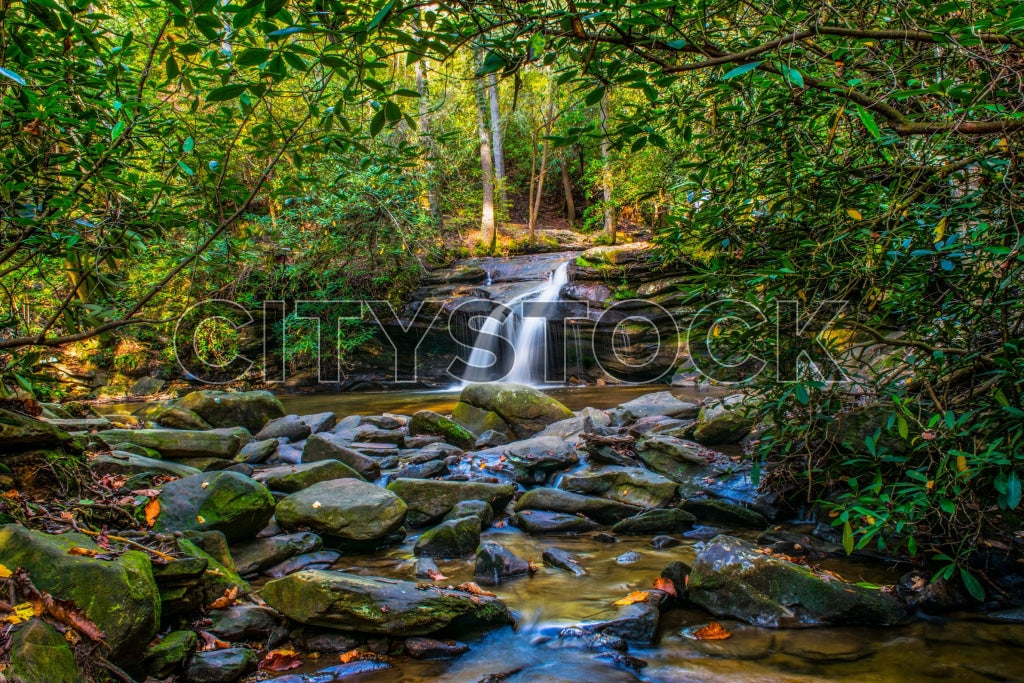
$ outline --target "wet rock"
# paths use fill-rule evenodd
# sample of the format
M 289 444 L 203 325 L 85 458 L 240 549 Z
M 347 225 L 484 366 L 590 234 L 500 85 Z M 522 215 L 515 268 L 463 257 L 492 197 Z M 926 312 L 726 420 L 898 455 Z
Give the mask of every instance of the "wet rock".
M 612 529 L 613 533 L 625 535 L 639 535 L 680 532 L 690 528 L 696 519 L 693 515 L 686 511 L 675 508 L 647 510 L 637 515 L 623 520 L 615 524 Z
M 73 440 L 67 432 L 49 423 L 22 414 L 0 409 L 0 441 L 4 446 L 6 453 L 57 448 L 71 445 Z
M 151 676 L 158 679 L 165 678 L 180 669 L 196 650 L 198 638 L 195 632 L 190 630 L 170 631 L 157 643 L 148 648 L 142 662 L 142 668 Z
M 337 423 L 337 418 L 334 412 L 323 412 L 315 414 L 303 415 L 298 417 L 309 429 L 311 434 L 317 434 L 323 432 L 330 431 Z
M 595 428 L 606 426 L 611 422 L 607 412 L 591 408 L 585 408 L 572 417 L 551 424 L 544 428 L 537 436 L 551 436 L 575 443 L 579 440 L 580 434 L 592 432 Z
M 154 459 L 122 451 L 113 451 L 108 454 L 101 454 L 90 460 L 90 469 L 100 476 L 108 474 L 132 476 L 142 474 L 164 475 L 175 477 L 184 477 L 199 474 L 199 470 L 179 463 Z
M 232 641 L 265 641 L 280 625 L 280 614 L 268 608 L 255 605 L 236 605 L 225 609 L 211 610 L 207 615 L 212 623 L 205 630 L 223 640 Z
M 642 508 L 656 508 L 668 506 L 677 495 L 678 485 L 665 477 L 641 468 L 609 466 L 598 468 L 590 467 L 562 475 L 558 486 L 567 491 L 585 495 L 597 496 Z
M 392 429 L 383 429 L 370 425 L 362 425 L 353 432 L 353 442 L 359 442 L 367 444 L 386 444 L 392 446 L 397 446 L 403 443 L 406 433 L 404 430 Z
M 305 532 L 255 539 L 231 546 L 231 551 L 237 571 L 240 575 L 245 576 L 256 574 L 293 556 L 318 550 L 322 543 L 320 537 L 312 533 Z
M 682 541 L 673 537 L 665 535 L 660 535 L 654 537 L 651 541 L 651 547 L 656 550 L 665 549 L 676 547 L 682 544 Z
M 56 598 L 71 601 L 107 635 L 104 640 L 113 658 L 138 656 L 156 633 L 160 618 L 159 593 L 152 574 L 149 557 L 140 551 L 128 551 L 108 559 L 68 554 L 75 547 L 103 552 L 90 537 L 75 532 L 53 535 L 29 530 L 16 524 L 0 526 L 0 564 L 11 569 L 25 568 L 37 589 L 48 592 Z M 38 631 L 37 636 L 45 642 L 44 634 Z
M 574 554 L 564 550 L 556 548 L 546 548 L 542 554 L 543 561 L 546 565 L 565 570 L 570 572 L 577 576 L 588 574 L 582 565 L 578 556 Z
M 188 558 L 206 562 L 206 568 L 201 575 L 197 586 L 186 588 L 190 594 L 186 596 L 182 606 L 194 608 L 210 605 L 226 593 L 233 592 L 240 596 L 247 595 L 252 588 L 237 572 L 223 536 L 220 532 L 186 532 L 189 537 L 176 538 L 177 549 Z M 165 598 L 169 594 L 161 584 L 161 597 Z M 169 597 L 177 597 L 174 592 L 170 592 Z M 223 542 L 223 548 L 218 547 Z
M 304 627 L 293 630 L 289 637 L 297 647 L 305 651 L 327 653 L 347 652 L 359 646 L 362 642 L 350 634 L 340 633 L 336 631 L 313 628 Z
M 373 481 L 380 477 L 380 466 L 376 461 L 344 443 L 337 440 L 332 434 L 317 434 L 308 438 L 302 452 L 302 463 L 308 463 L 329 460 L 337 460 L 350 467 L 366 480 Z
M 232 393 L 208 390 L 204 390 L 191 393 L 175 402 L 175 406 L 193 411 L 213 427 L 230 427 L 243 426 L 251 433 L 257 433 L 271 420 L 285 416 L 283 407 L 278 399 L 267 391 L 236 392 Z
M 647 394 L 622 404 L 609 412 L 612 424 L 618 426 L 629 424 L 641 418 L 655 416 L 664 416 L 674 418 L 692 418 L 697 417 L 700 408 L 694 403 L 684 402 L 676 398 L 668 391 Z
M 350 415 L 338 421 L 331 431 L 336 434 L 344 432 L 349 432 L 363 424 L 364 416 L 356 415 Z
M 258 472 L 254 478 L 271 490 L 292 493 L 324 481 L 348 478 L 363 480 L 360 474 L 347 465 L 336 460 L 321 460 L 316 462 L 277 466 Z
M 10 638 L 9 665 L 4 672 L 9 681 L 27 683 L 76 683 L 85 679 L 77 667 L 74 655 L 64 637 L 48 624 L 38 619 L 30 619 L 14 632 Z
M 687 595 L 687 577 L 691 571 L 691 566 L 679 561 L 675 561 L 670 563 L 661 571 L 660 576 L 672 582 L 676 596 L 675 600 L 677 604 L 684 601 Z
M 637 456 L 651 469 L 676 482 L 681 482 L 710 473 L 713 454 L 698 444 L 669 436 L 657 435 L 643 439 L 637 447 Z
M 508 383 L 469 384 L 461 392 L 459 401 L 453 412 L 454 419 L 478 435 L 496 426 L 500 432 L 502 424 L 516 437 L 522 439 L 533 435 L 555 422 L 573 417 L 573 413 L 558 401 L 534 388 L 523 385 Z
M 155 422 L 161 426 L 172 429 L 191 430 L 209 430 L 213 427 L 193 411 L 172 405 L 152 404 L 136 412 L 135 416 L 145 421 Z
M 731 617 L 757 625 L 771 627 L 790 627 L 841 624 L 894 625 L 903 621 L 909 612 L 898 599 L 887 593 L 818 575 L 808 568 L 776 557 L 761 554 L 749 543 L 729 536 L 721 535 L 710 541 L 698 555 L 691 571 L 688 588 L 690 599 L 716 616 Z
M 434 589 L 419 590 L 415 582 L 359 576 L 341 572 L 308 570 L 266 583 L 260 594 L 268 604 L 293 620 L 303 624 L 358 632 L 384 634 L 392 636 L 427 635 L 455 623 L 462 625 L 478 624 L 499 625 L 510 623 L 511 617 L 505 605 L 499 599 L 452 590 Z
M 431 435 L 442 437 L 444 441 L 464 448 L 472 448 L 478 437 L 461 425 L 451 419 L 432 411 L 424 410 L 415 413 L 409 423 L 409 435 Z
M 442 481 L 398 478 L 389 484 L 388 489 L 404 501 L 408 508 L 407 521 L 412 526 L 424 526 L 440 520 L 459 502 L 473 500 L 481 500 L 487 502 L 496 511 L 502 511 L 514 495 L 515 488 L 510 484 L 498 484 L 479 482 Z
M 932 580 L 931 576 L 915 571 L 902 575 L 896 585 L 897 593 L 908 605 L 927 614 L 939 614 L 965 608 L 970 604 L 970 599 L 959 586 L 941 577 Z
M 714 445 L 735 443 L 741 440 L 753 427 L 753 419 L 747 416 L 751 407 L 745 403 L 745 397 L 741 395 L 735 395 L 726 398 L 716 404 L 704 407 L 700 412 L 699 421 L 693 433 L 694 440 L 701 444 L 708 445 Z
M 445 521 L 422 534 L 415 544 L 414 549 L 414 555 L 444 558 L 455 558 L 462 557 L 472 554 L 476 549 L 480 539 L 481 526 L 480 519 L 474 515 Z
M 450 659 L 461 655 L 469 650 L 469 645 L 456 641 L 441 641 L 418 637 L 416 638 L 408 638 L 405 642 L 404 647 L 407 654 L 417 659 Z
M 620 565 L 625 565 L 632 564 L 642 559 L 643 555 L 636 551 L 628 551 L 623 553 L 616 558 L 616 563 Z
M 162 457 L 174 459 L 193 458 L 214 458 L 231 460 L 248 440 L 239 438 L 239 434 L 219 432 L 214 430 L 206 431 L 159 429 L 114 429 L 101 432 L 98 437 L 109 445 L 126 442 L 158 451 Z
M 278 503 L 275 516 L 282 528 L 289 529 L 305 527 L 343 541 L 363 542 L 384 539 L 399 530 L 406 517 L 406 504 L 392 492 L 372 484 L 355 479 L 341 479 L 332 481 L 324 481 L 290 495 Z
M 196 653 L 190 659 L 185 672 L 185 679 L 190 683 L 231 683 L 256 670 L 259 661 L 255 652 L 246 648 L 237 647 Z
M 159 532 L 190 530 L 220 530 L 232 543 L 254 537 L 258 531 L 264 527 L 274 513 L 274 499 L 265 487 L 252 479 L 236 472 L 217 472 L 182 478 L 164 485 L 159 499 L 161 504 L 160 511 L 153 528 Z
M 769 525 L 768 520 L 758 512 L 720 500 L 712 499 L 690 499 L 683 502 L 682 509 L 690 513 L 699 520 L 762 529 Z
M 774 634 L 774 649 L 779 652 L 799 657 L 812 662 L 852 662 L 874 655 L 878 648 L 877 640 L 848 629 L 840 631 L 825 629 L 808 630 L 804 629 L 787 629 Z
M 149 376 L 137 379 L 128 390 L 128 396 L 141 397 L 150 396 L 159 393 L 166 383 L 165 380 Z
M 382 415 L 363 416 L 362 421 L 363 425 L 370 425 L 381 430 L 397 430 L 407 426 L 407 418 L 391 414 L 386 413 Z
M 479 583 L 487 585 L 497 585 L 506 579 L 529 574 L 529 564 L 494 541 L 485 541 L 480 546 L 477 552 L 474 577 Z
M 431 444 L 443 442 L 444 441 L 442 437 L 427 434 L 419 435 L 411 435 L 407 434 L 403 440 L 403 446 L 407 449 L 420 449 Z
M 302 441 L 312 433 L 310 428 L 298 415 L 293 414 L 271 420 L 260 430 L 254 434 L 254 438 L 258 440 L 285 438 L 292 442 Z
M 472 446 L 473 450 L 479 450 L 491 448 L 509 443 L 508 434 L 492 430 L 487 430 L 479 436 Z
M 663 416 L 653 416 L 639 419 L 627 429 L 627 434 L 639 440 L 646 435 L 654 435 L 658 433 L 670 432 L 669 436 L 676 436 L 671 431 L 691 423 L 691 421 L 685 420 L 680 420 Z
M 578 463 L 578 458 L 572 445 L 556 437 L 536 437 L 477 452 L 476 456 L 488 462 L 487 470 L 498 472 L 506 472 L 518 482 L 526 484 L 539 484 L 545 482 L 551 473 L 563 470 Z
M 702 655 L 733 660 L 755 660 L 771 655 L 774 649 L 776 633 L 765 629 L 733 622 L 722 625 L 732 634 L 729 639 L 715 640 L 704 640 L 695 638 L 693 634 L 708 624 L 700 623 L 683 630 L 682 634 L 691 639 L 686 645 Z M 824 631 L 815 630 L 808 633 L 818 634 Z
M 539 510 L 572 514 L 581 514 L 601 523 L 612 523 L 635 515 L 640 512 L 640 508 L 611 500 L 578 494 L 556 488 L 537 488 L 525 493 L 515 504 L 516 511 Z
M 340 559 L 341 555 L 338 551 L 323 550 L 315 552 L 301 554 L 290 558 L 265 570 L 262 574 L 271 578 L 280 578 L 305 569 L 324 569 L 328 568 Z
M 394 475 L 399 478 L 416 479 L 426 479 L 443 476 L 449 473 L 448 465 L 438 459 L 423 463 L 402 465 Z
M 592 537 L 595 542 L 610 544 L 619 542 L 619 539 L 613 535 L 609 533 L 603 532 L 599 532 Z
M 531 535 L 537 535 L 563 533 L 583 533 L 596 529 L 599 525 L 591 520 L 579 515 L 537 510 L 523 510 L 512 515 L 509 521 L 512 525 Z
M 620 638 L 628 642 L 648 644 L 653 642 L 656 634 L 660 616 L 658 605 L 659 598 L 655 592 L 650 592 L 646 600 L 619 607 L 615 616 L 605 621 L 584 624 L 579 627 L 586 633 L 596 633 L 609 637 Z
M 433 580 L 434 576 L 441 573 L 435 561 L 429 557 L 419 557 L 416 561 L 414 569 L 414 576 L 417 578 L 424 578 Z
M 494 512 L 490 505 L 484 501 L 476 500 L 459 501 L 444 518 L 446 520 L 470 516 L 476 516 L 480 521 L 482 530 L 491 526 L 494 519 Z

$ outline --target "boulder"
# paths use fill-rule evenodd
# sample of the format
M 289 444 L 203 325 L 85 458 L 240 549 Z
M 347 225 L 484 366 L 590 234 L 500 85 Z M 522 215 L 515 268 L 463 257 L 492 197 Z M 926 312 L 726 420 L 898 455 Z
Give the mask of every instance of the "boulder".
M 485 541 L 480 546 L 477 552 L 474 576 L 478 582 L 487 585 L 497 585 L 505 579 L 528 574 L 530 570 L 529 563 L 521 558 L 515 555 L 494 541 Z
M 703 521 L 762 529 L 770 525 L 768 520 L 758 512 L 725 501 L 714 499 L 688 499 L 682 504 L 682 509 L 690 513 L 698 519 Z
M 559 480 L 559 487 L 570 492 L 601 497 L 642 508 L 655 508 L 667 506 L 677 495 L 678 485 L 665 477 L 642 468 L 633 467 L 606 466 L 598 468 L 590 467 L 562 475 Z
M 472 554 L 476 549 L 480 541 L 481 525 L 480 519 L 474 515 L 448 520 L 423 533 L 416 542 L 414 548 L 414 555 L 418 557 L 425 556 L 439 558 L 455 558 L 462 557 Z
M 281 624 L 280 616 L 274 610 L 256 605 L 247 605 L 241 604 L 222 609 L 211 610 L 206 617 L 212 622 L 205 630 L 221 639 L 232 642 L 243 641 L 265 641 L 269 635 L 279 628 Z
M 231 683 L 256 670 L 259 662 L 259 658 L 254 651 L 247 648 L 233 647 L 233 648 L 196 652 L 189 661 L 185 673 L 185 680 L 189 683 Z
M 320 537 L 315 534 L 306 532 L 274 536 L 246 541 L 231 547 L 231 552 L 238 573 L 243 576 L 256 574 L 293 556 L 318 550 L 322 544 Z
M 401 478 L 424 479 L 428 479 L 445 476 L 450 472 L 448 466 L 444 461 L 438 460 L 434 460 L 417 464 L 406 464 L 400 467 L 395 474 L 395 477 Z
M 355 470 L 360 476 L 369 481 L 373 481 L 380 477 L 380 466 L 375 460 L 352 448 L 334 435 L 324 434 L 316 434 L 307 439 L 302 452 L 302 462 L 307 463 L 325 460 L 337 460 Z
M 520 483 L 529 484 L 545 483 L 551 473 L 563 470 L 579 462 L 573 445 L 559 438 L 550 436 L 531 438 L 477 452 L 475 456 L 486 461 L 488 470 L 507 474 Z
M 239 451 L 235 458 L 235 462 L 240 462 L 254 465 L 263 463 L 277 452 L 279 443 L 275 438 L 261 441 L 253 441 L 243 446 Z
M 437 588 L 421 590 L 415 582 L 362 576 L 340 572 L 320 570 L 306 570 L 266 583 L 260 595 L 269 605 L 289 618 L 303 624 L 349 631 L 397 636 L 426 635 L 454 624 L 458 626 L 475 624 L 504 625 L 513 621 L 507 607 L 496 598 Z
M 69 646 L 68 641 L 49 624 L 38 619 L 31 619 L 22 625 L 10 636 L 9 665 L 3 672 L 7 680 L 16 683 L 76 683 L 85 679 L 84 675 L 78 670 L 74 655 Z
M 292 442 L 300 441 L 311 435 L 311 428 L 298 415 L 292 414 L 283 417 L 272 419 L 262 427 L 259 431 L 254 433 L 254 438 L 258 440 L 285 438 Z
M 212 426 L 192 411 L 172 405 L 166 405 L 157 403 L 146 406 L 136 412 L 134 416 L 141 420 L 156 423 L 165 428 L 188 430 L 210 430 Z
M 327 569 L 341 558 L 341 552 L 327 550 L 323 550 L 315 552 L 306 553 L 292 557 L 265 570 L 262 575 L 272 578 L 280 578 L 305 569 Z
M 479 500 L 468 500 L 456 503 L 452 510 L 445 515 L 444 520 L 455 519 L 470 516 L 476 516 L 480 521 L 482 530 L 491 526 L 494 520 L 494 511 L 487 502 Z
M 550 424 L 535 436 L 553 436 L 574 443 L 578 441 L 581 434 L 592 432 L 595 428 L 606 426 L 611 422 L 607 412 L 591 408 L 585 408 L 572 417 Z
M 613 533 L 628 535 L 643 535 L 680 532 L 691 528 L 697 519 L 689 512 L 676 508 L 669 509 L 654 509 L 645 511 L 635 516 L 618 522 L 612 529 Z
M 741 440 L 753 427 L 753 419 L 747 415 L 752 411 L 750 405 L 745 402 L 746 398 L 740 393 L 726 398 L 715 404 L 705 407 L 700 411 L 698 423 L 693 433 L 694 440 L 701 444 L 708 445 L 715 445 L 735 443 Z
M 507 433 L 493 430 L 487 430 L 479 436 L 472 446 L 473 450 L 481 450 L 506 444 L 510 441 Z
M 231 543 L 254 537 L 267 523 L 274 512 L 274 498 L 265 487 L 252 479 L 237 472 L 216 472 L 189 476 L 163 485 L 160 497 L 160 511 L 153 528 L 159 532 L 220 530 Z
M 734 618 L 762 627 L 799 627 L 850 624 L 889 626 L 903 622 L 908 615 L 907 607 L 890 593 L 841 581 L 830 575 L 819 575 L 809 568 L 774 556 L 758 553 L 752 544 L 730 536 L 720 535 L 710 541 L 697 556 L 689 576 L 688 587 L 690 600 L 717 616 Z
M 158 679 L 163 679 L 180 669 L 196 650 L 198 642 L 198 638 L 195 632 L 190 630 L 170 631 L 157 643 L 149 647 L 142 661 L 142 668 L 151 676 Z
M 276 466 L 259 472 L 254 475 L 255 480 L 260 482 L 272 490 L 288 493 L 292 493 L 324 481 L 348 478 L 363 480 L 357 471 L 336 460 L 323 460 L 309 463 Z
M 693 418 L 698 416 L 699 406 L 695 403 L 680 401 L 668 391 L 662 391 L 644 395 L 620 405 L 609 412 L 612 425 L 620 426 L 629 424 L 641 418 L 656 416 L 662 416 L 674 418 Z
M 603 498 L 587 496 L 555 488 L 537 488 L 527 492 L 517 500 L 515 507 L 516 511 L 539 510 L 585 516 L 601 523 L 609 524 L 638 514 L 642 508 Z
M 357 542 L 378 541 L 398 532 L 406 517 L 406 504 L 394 493 L 370 483 L 354 479 L 340 479 L 318 483 L 290 495 L 279 502 L 276 511 L 277 522 L 285 529 L 306 527 L 340 541 Z
M 187 589 L 191 594 L 186 604 L 193 609 L 207 607 L 226 593 L 233 592 L 240 596 L 248 595 L 252 587 L 237 573 L 233 560 L 228 552 L 226 539 L 220 531 L 197 532 L 189 531 L 182 537 L 175 539 L 178 550 L 186 557 L 198 561 L 205 561 L 205 567 L 199 578 L 197 587 Z M 162 576 L 160 580 L 162 599 L 170 595 L 164 591 Z
M 428 525 L 439 520 L 452 510 L 456 504 L 463 501 L 478 500 L 485 501 L 497 512 L 502 512 L 515 493 L 514 485 L 466 481 L 445 481 L 398 478 L 389 484 L 388 489 L 404 501 L 408 508 L 407 522 L 415 527 Z
M 421 410 L 414 414 L 409 423 L 409 435 L 431 435 L 441 437 L 446 442 L 464 448 L 470 448 L 474 446 L 477 436 L 453 420 L 435 412 L 427 410 Z
M 0 526 L 0 564 L 11 569 L 24 567 L 37 589 L 48 592 L 57 598 L 71 601 L 106 635 L 105 642 L 111 657 L 119 659 L 139 655 L 156 633 L 160 622 L 160 598 L 147 554 L 137 551 L 128 551 L 107 559 L 68 554 L 75 547 L 103 552 L 90 537 L 74 532 L 52 535 L 29 530 L 17 524 Z
M 525 385 L 506 383 L 481 383 L 467 385 L 460 394 L 459 403 L 496 416 L 503 422 L 515 437 L 522 439 L 535 434 L 551 424 L 574 416 L 572 412 L 559 402 L 536 389 Z M 474 428 L 474 424 L 466 424 L 458 415 L 453 413 L 456 420 L 472 431 L 482 433 L 494 427 L 486 426 L 487 419 L 474 421 L 479 428 Z
M 175 402 L 175 406 L 192 411 L 214 427 L 228 427 L 243 426 L 251 433 L 257 433 L 271 420 L 285 416 L 285 412 L 279 400 L 268 391 L 229 392 L 203 390 L 190 393 Z
M 636 447 L 637 456 L 651 469 L 677 482 L 688 480 L 708 469 L 715 454 L 696 443 L 669 436 L 656 435 L 643 438 Z
M 163 429 L 146 429 L 130 430 L 114 429 L 102 432 L 97 436 L 109 445 L 125 442 L 156 450 L 165 458 L 179 459 L 184 458 L 213 458 L 232 459 L 249 439 L 242 440 L 238 434 L 214 431 Z
M 302 415 L 298 418 L 309 427 L 311 434 L 315 434 L 328 431 L 334 428 L 337 423 L 337 418 L 334 412 L 324 412 L 316 414 Z
M 406 639 L 404 646 L 405 652 L 413 658 L 434 660 L 441 659 L 447 659 L 462 655 L 469 650 L 469 645 L 456 641 L 441 641 L 418 637 Z
M 649 644 L 654 641 L 660 617 L 659 604 L 664 594 L 659 591 L 647 591 L 647 598 L 638 602 L 618 607 L 614 616 L 606 620 L 587 623 L 579 627 L 585 633 L 599 634 L 605 637 L 619 638 L 627 642 Z
M 531 535 L 537 535 L 563 533 L 584 533 L 598 528 L 598 524 L 580 515 L 536 510 L 523 510 L 512 515 L 509 521 L 512 525 Z
M 99 454 L 90 461 L 90 470 L 101 476 L 109 474 L 131 476 L 147 473 L 181 478 L 201 474 L 198 469 L 179 463 L 150 458 L 122 451 L 114 451 L 110 453 Z
M 567 551 L 557 548 L 546 548 L 541 555 L 545 565 L 565 570 L 570 572 L 577 576 L 587 575 L 587 571 L 583 567 L 578 556 Z
M 166 383 L 165 380 L 150 376 L 146 376 L 138 379 L 128 390 L 128 396 L 141 397 L 150 396 L 159 393 Z
M 0 408 L 0 441 L 6 453 L 57 448 L 68 446 L 72 444 L 73 439 L 67 432 L 49 423 L 18 413 Z

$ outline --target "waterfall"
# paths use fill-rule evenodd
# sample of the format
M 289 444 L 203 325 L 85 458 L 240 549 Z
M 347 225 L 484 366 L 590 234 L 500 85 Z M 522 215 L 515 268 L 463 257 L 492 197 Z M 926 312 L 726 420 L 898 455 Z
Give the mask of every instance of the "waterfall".
M 487 317 L 481 325 L 464 374 L 462 378 L 464 384 L 476 381 L 507 381 L 531 385 L 544 383 L 547 359 L 545 355 L 549 319 L 554 311 L 530 311 L 530 317 L 523 317 L 522 305 L 527 302 L 557 302 L 562 288 L 568 281 L 568 260 L 550 274 L 548 280 L 510 300 Z M 507 340 L 514 352 L 514 362 L 505 377 L 495 376 L 500 371 L 491 367 L 501 362 L 500 343 L 496 337 Z

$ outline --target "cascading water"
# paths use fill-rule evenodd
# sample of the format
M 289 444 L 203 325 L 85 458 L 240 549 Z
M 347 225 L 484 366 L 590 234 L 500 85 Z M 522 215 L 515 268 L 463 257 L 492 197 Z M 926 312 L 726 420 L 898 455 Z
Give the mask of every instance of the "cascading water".
M 529 318 L 523 316 L 522 305 L 527 302 L 557 302 L 562 288 L 568 281 L 568 260 L 551 273 L 547 281 L 506 302 L 485 319 L 480 328 L 463 377 L 463 383 L 500 380 L 532 385 L 545 382 L 546 357 L 545 353 L 548 322 L 554 310 L 530 310 Z M 499 376 L 500 346 L 499 337 L 507 341 L 514 352 L 514 362 L 505 377 Z

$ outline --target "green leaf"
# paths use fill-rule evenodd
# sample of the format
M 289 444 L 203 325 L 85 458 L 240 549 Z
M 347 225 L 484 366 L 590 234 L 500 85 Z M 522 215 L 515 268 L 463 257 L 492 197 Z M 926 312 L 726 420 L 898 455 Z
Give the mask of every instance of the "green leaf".
M 1006 479 L 1006 506 L 1010 509 L 1016 509 L 1021 502 L 1022 492 L 1022 487 L 1020 479 L 1015 471 L 1009 473 Z
M 797 87 L 804 87 L 804 82 L 803 77 L 801 73 L 795 69 L 786 67 L 787 80 L 793 85 Z
M 248 86 L 244 84 L 231 84 L 213 89 L 208 93 L 206 98 L 207 102 L 218 102 L 231 100 L 236 98 L 245 92 Z
M 856 105 L 856 110 L 861 121 L 875 139 L 881 139 L 881 132 L 872 114 L 861 105 Z
M 182 151 L 187 154 L 191 152 L 194 148 L 194 139 L 190 136 L 185 139 L 182 145 Z
M 114 126 L 111 131 L 111 141 L 116 140 L 123 132 L 126 126 L 125 122 L 122 120 L 117 122 Z
M 794 388 L 794 392 L 797 399 L 801 404 L 806 405 L 809 403 L 809 397 L 807 389 L 805 385 L 801 384 L 796 384 Z
M 392 101 L 389 101 L 385 103 L 383 111 L 384 111 L 386 120 L 390 122 L 397 122 L 402 116 L 400 107 Z
M 0 74 L 9 79 L 22 86 L 26 86 L 26 81 L 20 75 L 15 72 L 5 68 L 0 67 Z
M 503 69 L 506 65 L 506 60 L 500 54 L 493 52 L 488 52 L 481 66 L 476 72 L 477 77 L 483 76 Z
M 606 90 L 604 87 L 598 87 L 589 92 L 584 99 L 584 104 L 587 106 L 593 106 L 600 102 L 604 97 Z
M 238 55 L 235 61 L 240 66 L 254 66 L 265 62 L 271 54 L 271 50 L 266 48 L 251 48 L 243 51 Z
M 909 430 L 908 423 L 902 415 L 897 417 L 898 431 L 900 436 L 904 439 L 908 439 Z
M 267 19 L 271 19 L 279 13 L 283 9 L 287 2 L 287 0 L 266 0 L 264 7 L 264 15 Z
M 844 523 L 842 538 L 842 545 L 847 554 L 851 555 L 854 549 L 854 537 L 850 523 L 848 521 Z
M 396 5 L 397 0 L 389 0 L 375 15 L 367 26 L 366 30 L 371 31 L 377 28 L 385 20 Z
M 417 91 L 412 89 L 406 88 L 398 88 L 392 95 L 403 97 L 418 98 L 422 95 Z
M 741 65 L 734 68 L 729 71 L 722 76 L 722 80 L 728 80 L 747 73 L 757 68 L 762 62 L 752 62 L 747 64 Z
M 189 176 L 193 176 L 195 171 L 191 168 L 181 160 L 178 160 L 177 164 L 181 170 Z
M 978 601 L 983 601 L 985 597 L 985 590 L 975 576 L 962 566 L 959 570 L 962 581 L 969 594 Z
M 371 121 L 369 130 L 372 137 L 376 137 L 381 131 L 386 121 L 385 114 L 385 109 L 381 108 L 375 115 Z

